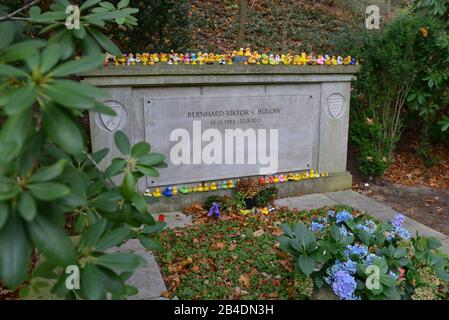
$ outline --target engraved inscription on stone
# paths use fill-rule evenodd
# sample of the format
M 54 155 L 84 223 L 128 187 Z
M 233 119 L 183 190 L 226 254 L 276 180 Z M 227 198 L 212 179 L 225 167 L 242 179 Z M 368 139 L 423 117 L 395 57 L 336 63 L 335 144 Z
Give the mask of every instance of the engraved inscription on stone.
M 244 176 L 259 175 L 259 169 L 264 166 L 257 155 L 259 151 L 259 144 L 255 149 L 250 146 L 248 137 L 245 138 L 245 147 L 239 146 L 234 138 L 233 150 L 229 150 L 226 132 L 238 130 L 253 132 L 257 143 L 266 141 L 267 155 L 272 151 L 270 143 L 271 130 L 277 130 L 278 172 L 288 172 L 313 169 L 316 162 L 319 126 L 319 88 L 312 87 L 307 95 L 288 95 L 279 94 L 263 96 L 207 97 L 143 97 L 145 133 L 145 140 L 151 144 L 152 149 L 166 155 L 168 167 L 156 178 L 148 178 L 148 186 L 159 186 L 232 178 Z M 171 163 L 170 154 L 171 150 L 179 142 L 170 140 L 171 133 L 180 128 L 190 140 L 191 152 L 188 157 L 190 164 Z M 222 162 L 210 164 L 204 163 L 201 158 L 210 142 L 200 134 L 212 131 L 220 133 L 221 155 Z M 233 152 L 234 163 L 230 164 L 226 160 L 229 152 Z M 244 163 L 239 163 L 236 159 L 240 156 L 244 157 Z M 201 141 L 197 145 L 198 137 Z
M 126 110 L 124 106 L 120 102 L 112 100 L 107 100 L 102 103 L 108 106 L 116 112 L 116 116 L 106 115 L 108 114 L 102 114 L 98 113 L 96 119 L 97 126 L 104 130 L 109 132 L 113 132 L 122 129 L 125 124 L 127 119 Z
M 328 97 L 328 110 L 331 117 L 335 119 L 339 118 L 343 113 L 344 111 L 344 97 L 338 93 L 334 93 Z

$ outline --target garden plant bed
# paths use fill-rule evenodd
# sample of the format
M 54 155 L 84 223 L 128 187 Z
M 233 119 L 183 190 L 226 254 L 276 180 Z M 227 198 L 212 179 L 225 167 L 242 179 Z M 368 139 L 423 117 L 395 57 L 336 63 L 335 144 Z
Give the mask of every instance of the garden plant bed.
M 331 291 L 330 286 L 324 285 L 321 290 L 313 286 L 313 280 L 300 280 L 295 273 L 295 259 L 280 248 L 278 240 L 284 233 L 280 225 L 285 223 L 292 225 L 301 222 L 307 226 L 327 216 L 329 209 L 336 212 L 349 211 L 356 222 L 375 220 L 364 214 L 347 206 L 337 206 L 332 208 L 315 209 L 307 211 L 300 211 L 283 208 L 270 215 L 240 215 L 224 216 L 221 220 L 208 219 L 210 220 L 198 219 L 194 225 L 186 228 L 167 229 L 160 234 L 160 241 L 166 252 L 156 254 L 167 289 L 163 296 L 168 298 L 191 299 L 326 299 L 338 298 Z M 398 272 L 396 276 L 386 275 L 390 286 L 397 287 L 402 297 L 418 299 L 429 297 L 429 291 L 434 293 L 431 298 L 440 299 L 446 297 L 447 282 L 436 280 L 434 273 L 430 272 L 430 281 L 424 281 L 412 271 L 406 275 L 400 274 L 400 268 L 391 267 Z M 421 275 L 426 262 L 418 263 L 413 255 L 413 266 Z M 431 251 L 444 263 L 447 270 L 447 260 L 435 251 Z M 375 253 L 376 245 L 369 245 L 369 254 Z M 411 297 L 410 293 L 418 287 L 425 288 L 417 290 L 418 294 Z M 386 298 L 382 292 L 377 298 Z M 417 286 L 410 289 L 409 282 Z M 322 237 L 314 230 L 319 240 Z M 404 277 L 411 277 L 407 281 Z M 402 246 L 396 243 L 397 248 Z M 353 244 L 361 242 L 357 240 Z

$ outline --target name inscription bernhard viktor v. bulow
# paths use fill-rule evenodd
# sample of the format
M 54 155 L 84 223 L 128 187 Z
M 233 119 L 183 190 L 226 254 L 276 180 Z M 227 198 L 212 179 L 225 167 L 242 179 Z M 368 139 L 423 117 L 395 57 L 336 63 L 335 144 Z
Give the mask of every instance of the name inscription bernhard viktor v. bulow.
M 310 169 L 313 162 L 319 122 L 319 100 L 312 95 L 276 95 L 271 96 L 217 97 L 185 98 L 176 97 L 158 98 L 144 97 L 145 138 L 150 141 L 154 150 L 169 155 L 168 164 L 169 168 L 164 173 L 163 177 L 149 179 L 149 185 L 155 186 L 175 183 L 185 183 L 202 180 L 224 179 L 244 175 L 258 175 L 269 171 L 283 172 Z M 176 170 L 169 169 L 176 166 Z

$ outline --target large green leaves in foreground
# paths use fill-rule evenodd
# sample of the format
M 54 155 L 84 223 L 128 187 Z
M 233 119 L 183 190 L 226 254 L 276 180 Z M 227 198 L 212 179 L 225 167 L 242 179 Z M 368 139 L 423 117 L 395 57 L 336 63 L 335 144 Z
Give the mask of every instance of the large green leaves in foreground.
M 19 293 L 22 298 L 41 296 L 41 288 L 50 288 L 53 295 L 69 299 L 104 299 L 110 296 L 116 300 L 137 293 L 137 289 L 124 284 L 134 271 L 147 263 L 141 256 L 128 253 L 111 253 L 110 250 L 132 238 L 138 239 L 150 250 L 163 250 L 154 237 L 154 233 L 165 228 L 164 224 L 156 223 L 148 211 L 149 200 L 137 191 L 137 181 L 147 174 L 158 176 L 157 168 L 164 167 L 164 156 L 152 152 L 149 143 L 141 142 L 133 146 L 122 132 L 117 132 L 115 141 L 126 156 L 101 165 L 110 150 L 105 149 L 89 154 L 85 142 L 86 133 L 79 121 L 86 110 L 114 115 L 114 111 L 99 102 L 107 96 L 100 89 L 73 80 L 73 76 L 101 67 L 104 59 L 101 48 L 118 55 L 120 50 L 100 30 L 109 21 L 125 26 L 134 25 L 136 21 L 131 15 L 138 10 L 127 7 L 129 1 L 123 0 L 116 7 L 108 2 L 93 0 L 84 1 L 81 7 L 80 29 L 66 27 L 64 23 L 71 13 L 65 9 L 70 3 L 65 0 L 56 0 L 49 10 L 44 13 L 37 7 L 30 8 L 30 22 L 33 27 L 23 38 L 35 31 L 36 26 L 45 25 L 39 33 L 52 35 L 48 40 L 35 39 L 20 41 L 15 32 L 20 29 L 11 22 L 0 22 L 0 261 L 0 282 L 8 288 L 14 289 L 20 285 L 26 283 Z M 80 288 L 67 286 L 70 273 L 80 270 Z M 80 52 L 85 53 L 80 58 L 73 55 Z M 39 262 L 31 266 L 31 260 Z M 32 260 L 32 254 L 39 256 Z M 119 175 L 123 178 L 112 180 Z

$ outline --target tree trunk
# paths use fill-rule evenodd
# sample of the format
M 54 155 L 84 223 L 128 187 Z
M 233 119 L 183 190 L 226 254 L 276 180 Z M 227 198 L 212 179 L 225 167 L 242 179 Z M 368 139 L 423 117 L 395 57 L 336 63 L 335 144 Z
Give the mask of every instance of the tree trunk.
M 237 47 L 239 48 L 243 47 L 243 44 L 245 36 L 245 28 L 247 17 L 247 5 L 246 0 L 240 0 L 239 11 L 240 11 L 239 22 L 239 27 L 238 40 Z

